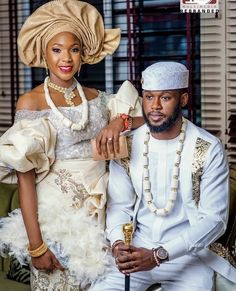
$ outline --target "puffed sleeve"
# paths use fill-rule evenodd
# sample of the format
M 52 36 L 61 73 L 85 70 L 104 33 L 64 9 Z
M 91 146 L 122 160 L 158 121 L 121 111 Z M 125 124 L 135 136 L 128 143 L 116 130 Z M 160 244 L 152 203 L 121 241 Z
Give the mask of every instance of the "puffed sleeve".
M 127 115 L 134 116 L 142 116 L 141 96 L 140 98 L 138 92 L 136 89 L 127 79 L 121 86 L 118 91 L 113 98 L 110 99 L 107 105 L 110 112 L 110 114 L 111 118 L 117 116 L 117 114 L 122 113 L 129 114 Z
M 6 183 L 16 183 L 17 181 L 15 171 L 22 172 L 26 172 L 35 168 L 36 176 L 36 182 L 41 181 L 47 174 L 51 165 L 55 161 L 55 156 L 56 130 L 46 118 L 40 118 L 35 120 L 21 120 L 17 122 L 4 134 L 0 137 L 0 181 Z

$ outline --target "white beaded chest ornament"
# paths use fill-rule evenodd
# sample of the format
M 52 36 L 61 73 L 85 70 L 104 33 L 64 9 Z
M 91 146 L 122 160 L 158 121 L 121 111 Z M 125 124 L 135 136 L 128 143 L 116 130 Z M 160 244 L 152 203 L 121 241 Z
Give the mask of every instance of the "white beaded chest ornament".
M 48 89 L 48 85 L 49 77 L 46 77 L 44 81 L 44 86 L 45 98 L 48 105 L 52 110 L 56 116 L 60 119 L 65 126 L 73 131 L 77 131 L 84 130 L 86 126 L 88 123 L 88 110 L 89 112 L 88 106 L 88 102 L 85 95 L 81 85 L 80 84 L 75 78 L 74 80 L 75 84 L 81 98 L 82 102 L 82 117 L 79 123 L 74 123 L 62 114 L 59 110 L 55 105 L 52 100 Z
M 181 158 L 181 154 L 183 149 L 185 137 L 186 127 L 186 120 L 182 117 L 182 124 L 177 147 L 172 176 L 171 184 L 171 188 L 168 199 L 164 208 L 157 208 L 153 201 L 153 197 L 151 193 L 151 185 L 149 171 L 149 157 L 148 159 L 149 149 L 148 144 L 150 137 L 150 131 L 147 131 L 145 137 L 144 141 L 143 158 L 143 191 L 145 200 L 147 205 L 151 212 L 159 216 L 165 216 L 169 214 L 172 210 L 174 206 L 177 197 L 177 193 L 179 180 L 179 170 Z

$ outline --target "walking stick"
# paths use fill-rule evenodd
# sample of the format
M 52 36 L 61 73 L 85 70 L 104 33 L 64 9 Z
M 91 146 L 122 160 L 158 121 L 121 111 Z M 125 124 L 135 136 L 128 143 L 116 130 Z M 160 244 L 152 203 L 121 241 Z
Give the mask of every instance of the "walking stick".
M 133 224 L 131 223 L 127 223 L 123 225 L 123 227 L 124 241 L 125 245 L 130 245 L 132 240 L 133 228 Z M 130 277 L 129 275 L 125 275 L 125 291 L 130 291 Z

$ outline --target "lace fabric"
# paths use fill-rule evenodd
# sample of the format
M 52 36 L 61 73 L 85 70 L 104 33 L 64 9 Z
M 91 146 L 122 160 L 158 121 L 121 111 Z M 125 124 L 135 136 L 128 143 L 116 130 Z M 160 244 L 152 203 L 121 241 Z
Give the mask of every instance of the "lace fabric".
M 43 117 L 48 118 L 57 131 L 57 139 L 55 151 L 56 159 L 86 159 L 91 157 L 92 152 L 90 142 L 91 139 L 95 137 L 103 127 L 107 124 L 109 117 L 109 111 L 107 105 L 112 95 L 108 94 L 104 92 L 99 92 L 98 97 L 89 101 L 89 123 L 84 130 L 78 131 L 72 131 L 64 126 L 58 118 L 51 109 L 47 109 L 39 111 L 33 111 L 24 109 L 16 112 L 15 118 L 15 122 L 24 119 L 34 120 Z M 68 118 L 73 122 L 77 122 L 81 119 L 82 115 L 82 106 L 79 105 L 74 107 L 59 107 L 59 110 Z

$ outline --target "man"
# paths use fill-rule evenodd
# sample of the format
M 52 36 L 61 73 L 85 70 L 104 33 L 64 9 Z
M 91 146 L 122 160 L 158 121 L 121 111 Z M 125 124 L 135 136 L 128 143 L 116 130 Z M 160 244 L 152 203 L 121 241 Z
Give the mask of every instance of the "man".
M 107 236 L 112 246 L 112 250 L 116 265 L 111 268 L 106 277 L 92 286 L 91 291 L 124 290 L 124 274 L 130 275 L 130 285 L 132 291 L 143 291 L 156 282 L 160 282 L 164 291 L 195 291 L 212 290 L 214 270 L 220 271 L 232 281 L 236 281 L 236 273 L 234 268 L 207 248 L 223 234 L 226 228 L 228 211 L 228 167 L 226 155 L 220 142 L 217 138 L 183 118 L 181 110 L 188 102 L 188 71 L 184 65 L 174 62 L 159 62 L 148 67 L 142 74 L 143 102 L 143 114 L 146 124 L 132 133 L 132 146 L 129 166 L 124 166 L 124 162 L 118 160 L 110 162 L 110 172 L 107 209 Z M 133 220 L 135 231 L 133 237 L 132 245 L 126 247 L 123 241 L 122 225 Z

